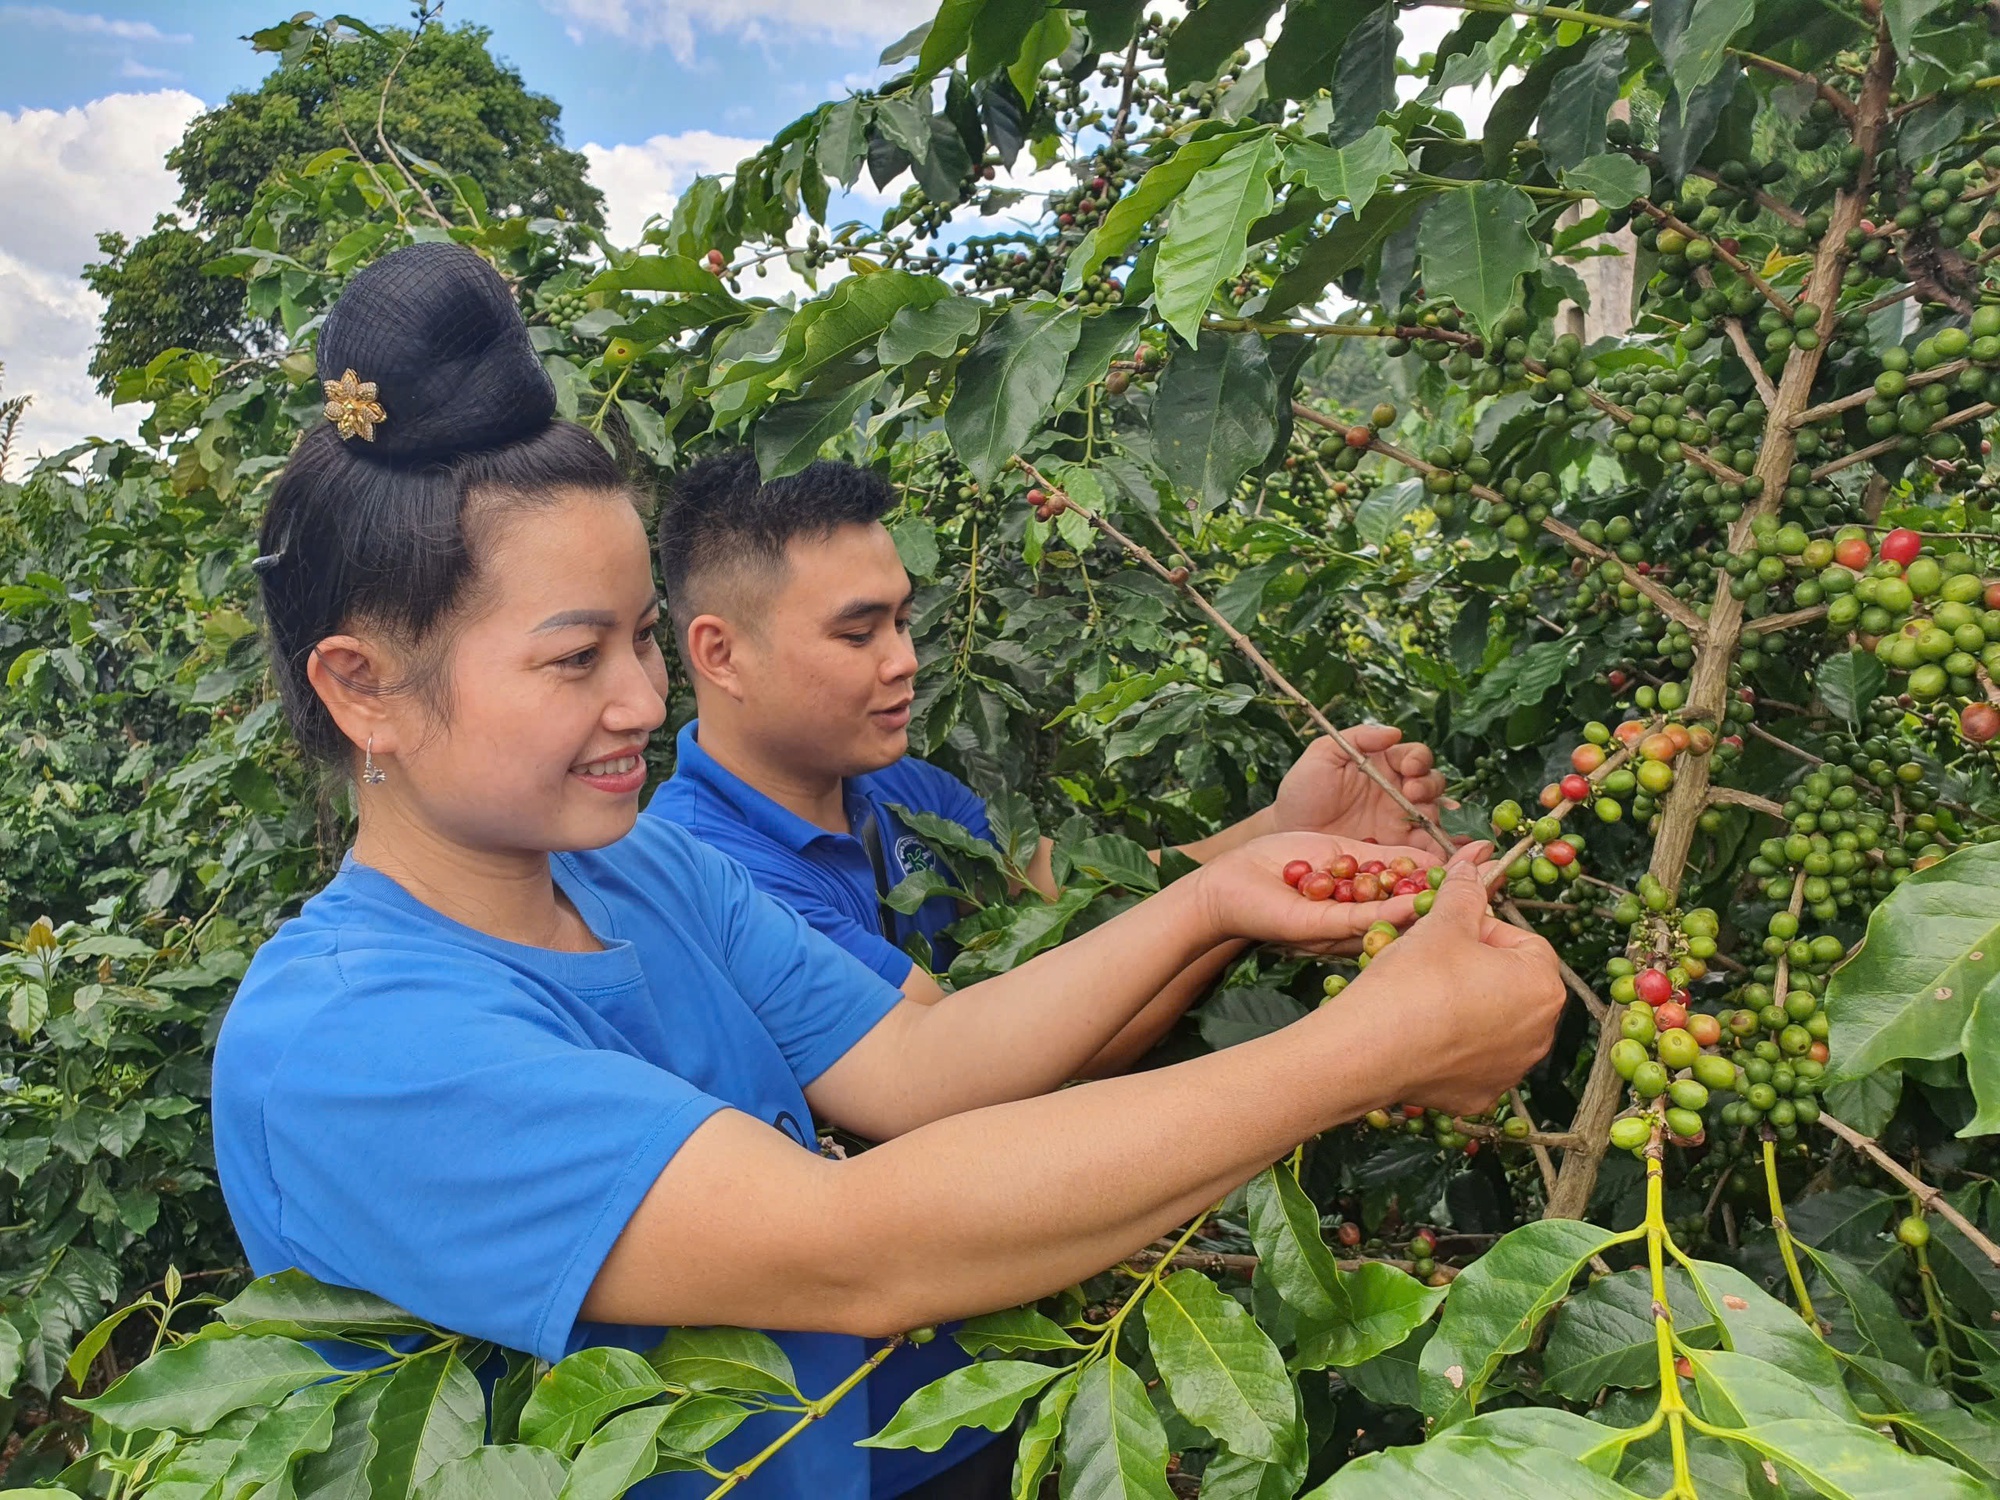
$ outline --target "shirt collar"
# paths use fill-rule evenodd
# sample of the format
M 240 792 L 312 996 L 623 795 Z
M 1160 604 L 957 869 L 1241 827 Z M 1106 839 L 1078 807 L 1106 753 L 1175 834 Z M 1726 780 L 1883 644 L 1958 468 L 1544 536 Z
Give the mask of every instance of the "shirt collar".
M 831 832 L 797 815 L 723 766 L 699 744 L 697 720 L 691 720 L 677 732 L 674 780 L 686 779 L 694 788 L 717 801 L 742 824 L 791 850 L 802 852 L 821 841 L 852 839 L 852 835 Z M 851 822 L 870 813 L 871 807 L 850 781 L 844 787 L 844 798 Z

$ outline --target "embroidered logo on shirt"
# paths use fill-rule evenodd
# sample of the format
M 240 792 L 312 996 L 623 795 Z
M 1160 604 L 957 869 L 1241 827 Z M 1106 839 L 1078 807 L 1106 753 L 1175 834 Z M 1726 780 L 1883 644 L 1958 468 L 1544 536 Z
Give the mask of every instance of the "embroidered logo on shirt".
M 915 834 L 905 833 L 897 837 L 894 847 L 894 855 L 901 870 L 906 875 L 921 867 L 941 876 L 948 875 L 938 856 Z

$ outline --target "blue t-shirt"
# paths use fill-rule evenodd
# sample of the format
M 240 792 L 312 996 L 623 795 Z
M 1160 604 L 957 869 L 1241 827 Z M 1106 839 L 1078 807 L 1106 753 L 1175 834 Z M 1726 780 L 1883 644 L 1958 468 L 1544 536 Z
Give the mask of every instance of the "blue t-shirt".
M 871 856 L 860 837 L 827 831 L 796 815 L 724 768 L 698 744 L 696 721 L 679 731 L 674 775 L 652 797 L 640 822 L 663 819 L 679 825 L 745 866 L 760 889 L 791 907 L 819 931 L 899 987 L 914 967 L 902 944 L 919 934 L 931 945 L 934 969 L 946 968 L 954 950 L 939 934 L 961 914 L 950 896 L 933 896 L 907 917 L 881 904 Z M 988 842 L 993 837 L 984 806 L 975 793 L 947 772 L 909 756 L 885 769 L 846 780 L 845 795 L 852 830 L 874 818 L 891 887 L 922 864 L 945 871 L 937 856 L 889 810 L 892 804 L 947 818 Z M 879 1431 L 912 1392 L 970 1361 L 946 1335 L 891 1359 L 867 1381 L 870 1422 Z M 872 1450 L 874 1500 L 889 1500 L 967 1457 L 997 1435 L 977 1428 L 960 1432 L 934 1455 L 910 1450 Z
M 220 1178 L 235 1226 L 258 1275 L 290 1267 L 389 1298 L 432 1322 L 553 1361 L 586 1345 L 650 1349 L 663 1329 L 579 1322 L 580 1307 L 610 1247 L 676 1150 L 715 1111 L 736 1108 L 817 1149 L 804 1089 L 898 1003 L 897 991 L 756 890 L 742 868 L 658 819 L 642 819 L 632 835 L 605 850 L 554 856 L 553 876 L 605 948 L 573 954 L 502 942 L 439 915 L 386 876 L 349 859 L 334 880 L 259 950 L 226 1018 L 214 1062 L 214 1128 Z M 739 1489 L 763 1500 L 863 1500 L 868 1492 L 865 1403 L 844 1400 Z M 776 1333 L 807 1396 L 823 1395 L 866 1358 L 865 1341 L 848 1335 Z M 750 1419 L 710 1459 L 724 1468 L 756 1452 L 795 1418 L 778 1412 Z M 660 1476 L 632 1491 L 648 1500 L 706 1495 L 714 1480 L 686 1473 Z

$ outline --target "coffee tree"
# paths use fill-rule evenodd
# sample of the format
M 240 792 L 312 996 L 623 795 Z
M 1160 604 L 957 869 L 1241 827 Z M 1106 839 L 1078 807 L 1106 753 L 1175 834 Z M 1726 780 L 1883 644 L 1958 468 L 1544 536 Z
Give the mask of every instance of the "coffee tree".
M 247 599 L 240 516 L 315 405 L 312 326 L 354 268 L 410 238 L 448 236 L 479 247 L 515 282 L 563 405 L 646 472 L 718 443 L 748 440 L 771 475 L 831 450 L 882 468 L 905 497 L 890 526 L 919 590 L 916 743 L 990 797 L 997 845 L 924 824 L 967 905 L 949 983 L 1008 968 L 1177 875 L 1144 855 L 1264 799 L 1302 739 L 1374 714 L 1438 746 L 1458 804 L 1431 838 L 1495 837 L 1498 908 L 1556 940 L 1576 1004 L 1550 1059 L 1483 1118 L 1449 1118 L 1394 1102 L 1278 1163 L 1174 1236 L 1075 1290 L 949 1331 L 981 1361 L 916 1395 L 873 1443 L 934 1449 L 961 1426 L 1022 1427 L 1016 1495 L 1264 1497 L 1479 1491 L 1559 1496 L 1985 1494 L 2000 1484 L 2000 1260 L 1993 1199 L 2000 857 L 1995 848 L 2000 600 L 1985 433 L 2000 391 L 1997 69 L 1985 12 L 1962 4 L 1706 0 L 1631 8 L 1467 2 L 1435 55 L 1406 58 L 1396 8 L 1214 0 L 1170 21 L 1123 0 L 1071 9 L 953 0 L 884 57 L 897 76 L 799 119 L 726 178 L 698 179 L 637 247 L 580 252 L 570 224 L 493 215 L 470 177 L 339 148 L 270 178 L 223 273 L 287 343 L 247 370 L 168 350 L 119 385 L 154 408 L 146 448 L 105 450 L 75 503 L 172 491 L 229 541 L 214 596 Z M 196 1336 L 170 1294 L 136 1301 L 160 1351 L 89 1402 L 86 1455 L 34 1473 L 77 1494 L 339 1487 L 330 1455 L 356 1443 L 372 1492 L 613 1494 L 654 1472 L 706 1468 L 722 1493 L 746 1475 L 701 1455 L 751 1409 L 812 1409 L 751 1340 L 729 1345 L 750 1389 L 686 1379 L 690 1334 L 610 1370 L 533 1366 L 296 1281 L 259 1284 Z M 1261 1035 L 1338 996 L 1355 968 L 1265 952 L 1240 961 L 1164 1056 Z M 64 693 L 57 599 L 7 594 L 34 682 Z M 1364 899 L 1412 870 L 1296 870 L 1300 899 Z M 329 1386 L 304 1336 L 381 1344 L 387 1363 Z M 1044 828 L 1056 839 L 1059 899 L 1006 894 Z M 156 961 L 59 924 L 21 939 L 141 967 Z M 282 759 L 251 735 L 268 815 L 297 806 Z M 106 1001 L 49 988 L 23 1043 Z M 876 220 L 841 217 L 861 171 L 903 196 Z M 460 1445 L 437 1462 L 401 1451 L 425 1414 Z M 14 1144 L 56 1216 L 78 1189 Z M 1498 85 L 1477 135 L 1451 109 L 1458 87 Z M 811 295 L 760 297 L 759 275 L 782 263 Z M 77 1386 L 120 1334 L 105 1328 L 71 1362 Z M 505 1365 L 481 1429 L 473 1370 Z M 67 1109 L 52 1030 L 44 1110 Z M 14 1143 L 47 1129 L 3 1099 Z

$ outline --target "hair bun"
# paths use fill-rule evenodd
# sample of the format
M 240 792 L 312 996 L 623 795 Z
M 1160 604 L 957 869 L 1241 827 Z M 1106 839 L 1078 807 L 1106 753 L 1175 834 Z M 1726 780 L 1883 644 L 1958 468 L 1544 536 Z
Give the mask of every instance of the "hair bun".
M 344 446 L 364 457 L 418 463 L 501 446 L 546 428 L 555 411 L 555 388 L 534 350 L 513 296 L 497 271 L 471 249 L 453 243 L 427 242 L 400 248 L 356 274 L 327 316 L 318 339 L 316 365 L 322 381 L 338 381 L 351 369 L 360 382 L 373 382 L 383 415 L 374 423 L 372 438 L 349 437 Z

